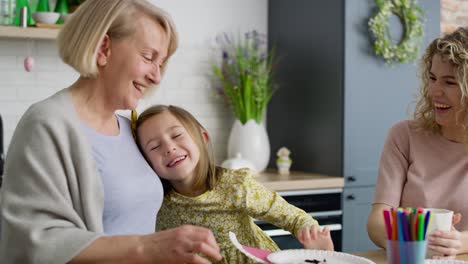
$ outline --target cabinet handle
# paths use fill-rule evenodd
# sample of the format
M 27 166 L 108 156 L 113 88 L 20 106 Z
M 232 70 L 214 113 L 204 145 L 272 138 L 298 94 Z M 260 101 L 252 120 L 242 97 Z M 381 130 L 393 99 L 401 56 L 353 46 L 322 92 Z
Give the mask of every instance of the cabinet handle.
M 356 199 L 354 194 L 349 194 L 351 195 L 346 196 L 346 200 L 351 201 Z
M 347 176 L 347 181 L 350 182 L 355 182 L 356 180 L 357 179 L 353 176 L 349 176 L 348 178 Z

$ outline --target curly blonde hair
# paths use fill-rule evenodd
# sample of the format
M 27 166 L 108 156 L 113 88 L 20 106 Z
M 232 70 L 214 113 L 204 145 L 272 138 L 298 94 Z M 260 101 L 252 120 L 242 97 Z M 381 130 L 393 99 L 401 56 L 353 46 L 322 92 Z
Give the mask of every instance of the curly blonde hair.
M 455 67 L 455 77 L 462 94 L 461 101 L 463 120 L 460 120 L 464 130 L 464 142 L 467 142 L 468 134 L 468 57 L 468 28 L 461 27 L 451 33 L 439 38 L 434 39 L 427 48 L 424 55 L 421 60 L 420 67 L 421 84 L 413 118 L 413 125 L 417 128 L 422 130 L 440 134 L 442 129 L 435 121 L 434 108 L 433 103 L 428 93 L 428 89 L 430 76 L 429 75 L 432 65 L 432 60 L 435 55 L 440 55 L 443 60 L 451 62 Z

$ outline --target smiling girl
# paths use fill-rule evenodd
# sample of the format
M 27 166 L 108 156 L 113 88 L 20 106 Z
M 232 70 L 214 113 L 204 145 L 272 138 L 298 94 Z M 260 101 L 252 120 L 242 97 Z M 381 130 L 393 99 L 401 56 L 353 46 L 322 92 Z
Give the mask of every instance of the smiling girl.
M 254 180 L 251 172 L 247 169 L 233 170 L 223 169 L 215 166 L 210 144 L 209 134 L 203 127 L 190 113 L 176 106 L 168 106 L 159 105 L 150 108 L 141 114 L 136 124 L 137 142 L 149 163 L 162 180 L 165 190 L 165 194 L 162 207 L 158 214 L 156 229 L 163 230 L 187 224 L 193 224 L 205 227 L 212 230 L 220 246 L 223 257 L 222 263 L 253 263 L 249 259 L 237 250 L 231 243 L 228 237 L 229 230 L 235 233 L 242 244 L 271 251 L 280 250 L 277 246 L 253 221 L 252 217 L 267 221 L 296 235 L 305 248 L 333 250 L 333 243 L 330 236 L 329 230 L 325 228 L 321 231 L 316 220 L 303 211 L 289 204 L 275 192 L 270 191 Z

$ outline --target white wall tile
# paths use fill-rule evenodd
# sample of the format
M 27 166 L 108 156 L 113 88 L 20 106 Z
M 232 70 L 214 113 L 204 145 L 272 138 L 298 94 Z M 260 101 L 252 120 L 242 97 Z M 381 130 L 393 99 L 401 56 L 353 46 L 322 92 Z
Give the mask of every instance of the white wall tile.
M 18 87 L 13 86 L 15 85 L 10 85 L 2 84 L 0 87 L 0 102 L 5 101 L 13 101 L 17 99 L 17 89 Z M 21 87 L 20 85 L 19 87 Z
M 0 81 L 2 86 L 17 85 L 15 86 L 24 85 L 34 85 L 35 81 L 35 74 L 33 73 L 27 72 L 22 69 L 20 70 L 8 70 L 0 71 Z
M 3 70 L 12 70 L 16 69 L 17 63 L 17 57 L 13 55 L 2 55 L 0 61 L 0 69 Z
M 27 42 L 26 40 L 6 39 L 1 39 L 0 42 L 0 56 L 2 56 L 7 55 L 7 56 L 15 54 L 26 53 L 27 49 Z

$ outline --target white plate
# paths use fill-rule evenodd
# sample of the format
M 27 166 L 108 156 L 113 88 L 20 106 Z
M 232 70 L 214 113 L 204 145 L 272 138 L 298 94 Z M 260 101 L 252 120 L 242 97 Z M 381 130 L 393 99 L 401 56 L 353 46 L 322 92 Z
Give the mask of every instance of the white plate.
M 425 264 L 466 264 L 468 263 L 467 261 L 457 260 L 441 260 L 433 259 L 429 259 L 425 261 Z
M 335 264 L 376 264 L 370 260 L 360 257 L 344 253 L 331 251 L 330 251 L 298 249 L 296 250 L 284 250 L 272 253 L 267 257 L 269 261 L 275 264 L 284 264 L 309 263 L 304 260 L 314 260 L 314 259 L 322 261 L 324 258 L 326 261 L 326 263 Z

